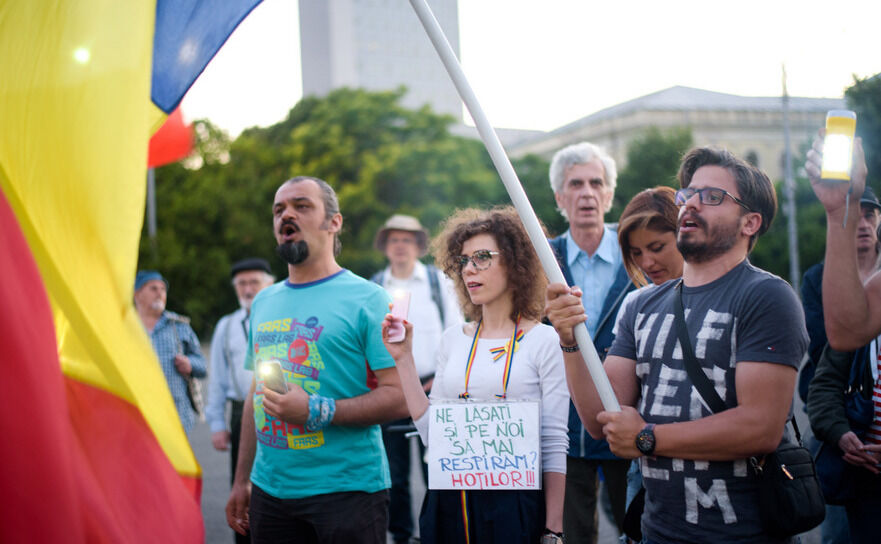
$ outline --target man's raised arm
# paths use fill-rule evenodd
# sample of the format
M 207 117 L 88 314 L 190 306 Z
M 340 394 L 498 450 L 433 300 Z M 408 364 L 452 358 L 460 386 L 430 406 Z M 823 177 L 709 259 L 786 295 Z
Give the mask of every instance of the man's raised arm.
M 596 415 L 604 410 L 602 403 L 592 378 L 581 354 L 577 351 L 563 351 L 567 382 L 570 392 L 570 396 L 582 423 L 594 439 L 603 439 L 602 425 L 597 422 Z M 562 346 L 576 346 L 573 328 L 587 319 L 581 301 L 581 293 L 579 288 L 575 287 L 570 288 L 562 284 L 552 284 L 548 286 L 545 313 L 557 331 Z M 634 406 L 638 398 L 639 391 L 635 372 L 635 361 L 618 356 L 607 356 L 603 366 L 621 406 Z
M 822 143 L 825 132 L 822 128 L 807 156 L 806 169 L 814 191 L 826 210 L 827 220 L 827 234 L 825 260 L 822 288 L 826 332 L 831 346 L 835 349 L 846 351 L 854 350 L 866 344 L 881 331 L 881 278 L 876 273 L 864 286 L 860 279 L 857 266 L 856 231 L 860 215 L 859 197 L 865 188 L 867 170 L 860 138 L 855 138 L 851 184 L 821 180 Z

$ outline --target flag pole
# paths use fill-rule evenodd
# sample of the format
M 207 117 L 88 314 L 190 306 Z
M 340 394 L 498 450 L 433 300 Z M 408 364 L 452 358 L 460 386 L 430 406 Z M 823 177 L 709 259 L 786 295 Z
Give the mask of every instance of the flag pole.
M 469 111 L 486 148 L 523 223 L 549 280 L 553 283 L 567 284 L 564 276 L 521 184 L 495 132 L 482 109 L 450 45 L 436 19 L 424 0 L 409 0 L 452 80 L 459 94 Z M 606 411 L 620 411 L 619 404 L 585 325 L 581 323 L 574 328 L 575 338 Z

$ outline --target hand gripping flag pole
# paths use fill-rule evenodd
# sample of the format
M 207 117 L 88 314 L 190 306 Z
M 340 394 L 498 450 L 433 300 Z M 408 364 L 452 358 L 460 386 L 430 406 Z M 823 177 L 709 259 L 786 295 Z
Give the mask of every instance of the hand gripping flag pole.
M 497 135 L 485 115 L 454 53 L 436 19 L 424 0 L 409 0 L 442 61 L 461 97 L 476 124 L 477 129 L 517 211 L 542 264 L 544 271 L 552 283 L 567 283 L 511 163 L 503 149 Z M 607 376 L 604 371 L 585 324 L 581 322 L 574 330 L 576 340 L 604 407 L 608 411 L 620 411 L 620 407 Z

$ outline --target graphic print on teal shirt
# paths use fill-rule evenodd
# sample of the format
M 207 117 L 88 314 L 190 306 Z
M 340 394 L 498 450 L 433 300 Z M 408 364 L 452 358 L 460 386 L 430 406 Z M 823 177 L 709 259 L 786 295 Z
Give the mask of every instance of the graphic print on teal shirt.
M 264 361 L 276 361 L 280 363 L 285 381 L 289 384 L 298 384 L 309 394 L 320 394 L 319 374 L 325 367 L 316 344 L 324 328 L 319 326 L 317 317 L 312 316 L 303 323 L 297 322 L 295 318 L 286 318 L 258 323 L 254 333 L 254 349 L 256 368 Z M 263 382 L 258 377 L 258 387 L 255 401 L 256 429 L 257 439 L 264 445 L 280 449 L 301 449 L 317 447 L 324 444 L 324 432 L 307 433 L 304 426 L 290 424 L 266 414 L 262 408 L 263 398 Z

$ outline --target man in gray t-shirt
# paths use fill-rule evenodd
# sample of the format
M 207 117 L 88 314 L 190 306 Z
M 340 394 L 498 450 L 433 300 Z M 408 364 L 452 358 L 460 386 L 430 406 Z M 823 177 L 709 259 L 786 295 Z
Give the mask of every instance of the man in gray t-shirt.
M 781 440 L 791 403 L 799 363 L 807 347 L 807 336 L 799 301 L 790 287 L 779 278 L 752 266 L 746 259 L 758 236 L 767 230 L 776 210 L 776 196 L 766 175 L 727 152 L 701 147 L 686 154 L 678 176 L 682 188 L 676 195 L 681 208 L 676 242 L 685 259 L 682 294 L 687 332 L 698 362 L 729 409 L 714 415 L 693 386 L 685 370 L 674 317 L 674 297 L 679 296 L 675 280 L 639 295 L 625 311 L 618 334 L 604 366 L 622 407 L 622 412 L 605 412 L 579 353 L 565 353 L 568 385 L 578 411 L 591 434 L 605 437 L 616 456 L 640 458 L 647 498 L 642 520 L 643 534 L 648 542 L 779 542 L 763 532 L 757 502 L 756 478 L 746 459 L 774 450 Z M 581 321 L 579 291 L 555 284 L 548 289 L 548 312 L 565 348 L 575 343 L 572 327 Z
M 782 279 L 754 267 L 744 260 L 721 278 L 699 287 L 683 287 L 682 293 L 688 331 L 696 357 L 702 368 L 714 382 L 716 390 L 729 408 L 737 408 L 736 365 L 741 362 L 767 362 L 796 368 L 806 347 L 803 316 L 795 293 Z M 762 536 L 754 474 L 748 469 L 746 459 L 701 461 L 661 456 L 643 456 L 641 462 L 644 486 L 647 490 L 644 523 L 649 534 L 674 532 L 688 542 L 706 541 L 707 530 L 724 535 L 727 540 L 743 542 Z M 701 419 L 711 414 L 688 377 L 677 338 L 673 304 L 677 279 L 639 296 L 623 315 L 620 331 L 609 354 L 637 361 L 635 369 L 639 387 L 638 411 L 645 421 L 656 425 Z

